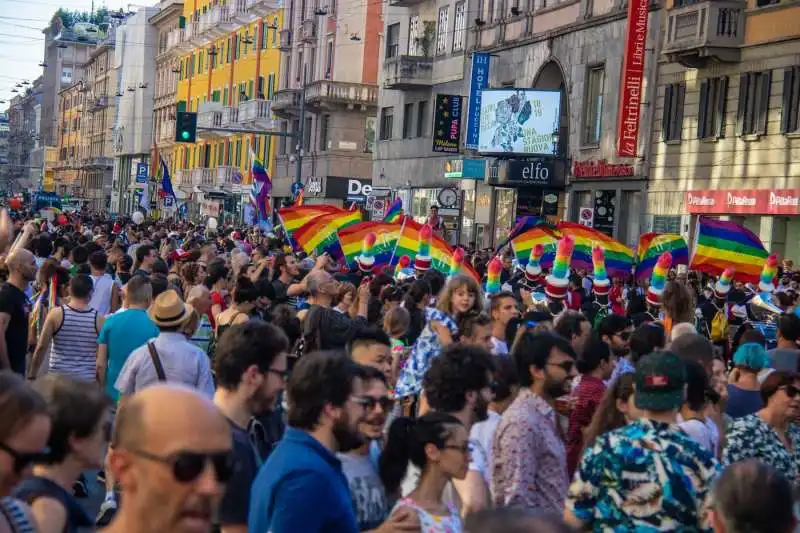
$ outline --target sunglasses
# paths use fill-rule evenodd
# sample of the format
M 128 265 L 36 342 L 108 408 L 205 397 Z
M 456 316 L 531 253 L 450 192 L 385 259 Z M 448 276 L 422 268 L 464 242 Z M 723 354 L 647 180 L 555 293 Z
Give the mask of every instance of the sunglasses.
M 42 463 L 48 458 L 49 450 L 47 449 L 35 452 L 20 452 L 3 443 L 0 443 L 0 450 L 5 451 L 13 460 L 13 470 L 15 474 L 20 475 L 29 465 L 36 463 Z
M 623 332 L 616 333 L 613 335 L 619 337 L 624 341 L 626 341 L 630 339 L 632 333 L 629 331 L 621 331 Z
M 788 397 L 791 399 L 800 394 L 800 389 L 792 385 L 788 385 L 783 389 Z
M 384 412 L 390 411 L 394 405 L 394 400 L 386 396 L 379 398 L 366 396 L 361 398 L 360 404 L 363 405 L 366 410 L 369 411 L 373 410 L 379 404 L 381 408 Z
M 148 460 L 158 462 L 170 466 L 175 480 L 181 483 L 189 483 L 195 481 L 204 471 L 208 462 L 212 462 L 217 481 L 223 483 L 227 482 L 233 473 L 234 463 L 232 451 L 216 452 L 209 453 L 182 451 L 163 457 L 139 450 L 127 450 L 134 454 Z
M 563 361 L 559 363 L 547 363 L 547 365 L 549 365 L 559 367 L 565 371 L 567 373 L 571 372 L 575 365 L 574 361 Z

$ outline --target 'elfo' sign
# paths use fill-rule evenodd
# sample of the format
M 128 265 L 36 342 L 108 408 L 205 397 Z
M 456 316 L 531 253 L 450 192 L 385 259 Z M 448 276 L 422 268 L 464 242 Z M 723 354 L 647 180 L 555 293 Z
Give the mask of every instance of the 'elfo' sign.
M 436 107 L 434 117 L 433 146 L 431 150 L 435 152 L 454 153 L 458 153 L 460 145 L 461 120 L 462 110 L 462 97 L 458 95 L 451 95 L 437 94 L 436 99 Z
M 642 98 L 642 90 L 645 62 L 645 52 L 647 37 L 648 15 L 648 0 L 629 0 L 628 5 L 626 38 L 623 67 L 618 129 L 617 152 L 618 157 L 636 157 Z

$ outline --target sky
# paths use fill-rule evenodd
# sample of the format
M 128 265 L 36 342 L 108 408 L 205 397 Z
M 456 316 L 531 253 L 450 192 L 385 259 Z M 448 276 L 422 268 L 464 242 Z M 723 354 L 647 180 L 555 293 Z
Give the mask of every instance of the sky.
M 42 72 L 42 67 L 37 66 L 43 60 L 44 44 L 44 35 L 41 30 L 46 27 L 55 11 L 62 6 L 70 10 L 90 10 L 92 6 L 91 0 L 26 0 L 0 0 L 0 75 L 0 101 L 4 101 L 0 106 L 0 111 L 7 111 L 9 99 L 15 95 L 10 91 L 19 83 L 25 80 L 33 82 Z M 129 9 L 135 10 L 140 4 L 133 4 L 126 0 L 96 0 L 95 9 L 105 6 L 110 10 Z M 145 2 L 152 6 L 155 1 Z

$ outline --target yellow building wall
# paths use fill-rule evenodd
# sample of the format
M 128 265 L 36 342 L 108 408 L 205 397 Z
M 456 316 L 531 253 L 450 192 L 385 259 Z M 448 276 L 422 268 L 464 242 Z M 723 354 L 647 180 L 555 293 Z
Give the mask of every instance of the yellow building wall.
M 215 100 L 226 106 L 239 105 L 239 92 L 243 87 L 249 99 L 257 98 L 259 76 L 264 78 L 263 96 L 268 100 L 271 94 L 268 85 L 272 79 L 273 91 L 277 90 L 280 63 L 279 38 L 278 32 L 283 22 L 283 9 L 278 9 L 250 23 L 239 26 L 236 30 L 213 42 L 213 47 L 218 52 L 213 65 L 208 53 L 212 48 L 212 44 L 207 44 L 180 57 L 181 73 L 179 77 L 176 101 L 185 103 L 187 111 L 198 111 L 201 103 Z M 248 149 L 251 144 L 258 148 L 256 156 L 263 161 L 270 175 L 274 174 L 277 137 L 265 135 L 247 135 L 243 134 L 220 139 L 200 139 L 194 144 L 178 144 L 175 149 L 175 167 L 191 169 L 202 166 L 201 155 L 203 146 L 210 150 L 209 167 L 226 166 L 238 166 L 246 184 L 250 182 Z M 188 21 L 194 19 L 194 12 L 209 8 L 210 1 L 188 0 L 184 4 L 184 16 Z M 266 28 L 266 47 L 260 50 L 262 39 L 260 31 L 262 21 L 275 28 Z M 236 58 L 234 42 L 239 39 L 239 54 Z
M 784 40 L 788 38 L 796 38 L 800 33 L 800 5 L 785 5 L 781 4 L 753 9 L 756 4 L 755 0 L 748 0 L 748 6 L 752 9 L 748 9 L 745 27 L 745 45 L 750 45 Z

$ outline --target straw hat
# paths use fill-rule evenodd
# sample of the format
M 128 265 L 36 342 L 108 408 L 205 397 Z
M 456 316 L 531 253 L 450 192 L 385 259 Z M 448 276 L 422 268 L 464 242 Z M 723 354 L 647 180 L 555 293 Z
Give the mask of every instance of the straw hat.
M 175 290 L 170 289 L 159 295 L 155 300 L 148 311 L 148 315 L 158 327 L 176 327 L 181 325 L 190 319 L 192 315 L 193 309 L 191 305 L 185 304 L 178 294 Z

